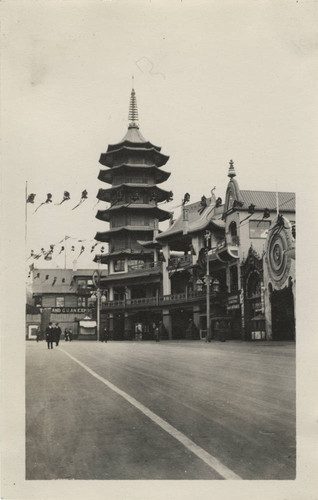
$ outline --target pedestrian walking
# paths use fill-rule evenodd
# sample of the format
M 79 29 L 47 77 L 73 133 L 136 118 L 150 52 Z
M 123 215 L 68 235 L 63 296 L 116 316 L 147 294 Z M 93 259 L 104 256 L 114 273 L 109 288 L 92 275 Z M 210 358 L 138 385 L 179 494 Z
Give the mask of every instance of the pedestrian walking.
M 159 332 L 159 338 L 166 338 L 166 336 L 165 336 L 167 332 L 166 331 L 165 326 L 164 326 L 162 321 L 160 321 L 159 324 L 158 328 Z
M 108 334 L 106 326 L 103 331 L 103 333 L 101 341 L 107 343 L 108 339 Z
M 40 328 L 37 329 L 36 338 L 36 340 L 38 343 L 41 338 L 41 335 Z
M 51 321 L 46 329 L 46 338 L 48 349 L 53 349 L 54 333 L 54 331 L 53 326 Z
M 71 342 L 73 338 L 72 331 L 72 329 L 69 329 L 69 341 Z
M 55 326 L 55 338 L 56 346 L 60 345 L 59 344 L 60 339 L 62 331 L 61 332 L 61 328 L 60 328 L 58 323 L 56 323 Z
M 156 343 L 157 342 L 161 341 L 160 340 L 159 326 L 158 328 L 158 326 L 155 326 L 154 333 Z

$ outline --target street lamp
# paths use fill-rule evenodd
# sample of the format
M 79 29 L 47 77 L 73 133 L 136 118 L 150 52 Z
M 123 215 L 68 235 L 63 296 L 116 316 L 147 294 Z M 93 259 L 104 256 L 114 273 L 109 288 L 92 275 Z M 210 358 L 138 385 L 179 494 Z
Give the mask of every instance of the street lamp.
M 218 279 L 210 277 L 209 268 L 209 260 L 208 258 L 209 242 L 211 238 L 211 231 L 205 231 L 205 237 L 204 235 L 205 240 L 206 262 L 206 274 L 204 278 L 204 282 L 206 286 L 206 317 L 207 327 L 206 342 L 211 342 L 211 336 L 210 313 L 210 287 L 212 284 L 212 289 L 214 293 L 218 293 L 220 283 Z
M 106 302 L 106 297 L 103 291 L 99 288 L 97 288 L 96 291 L 92 292 L 91 299 L 93 303 L 97 303 L 97 341 L 101 340 L 100 339 L 100 318 L 101 304 Z

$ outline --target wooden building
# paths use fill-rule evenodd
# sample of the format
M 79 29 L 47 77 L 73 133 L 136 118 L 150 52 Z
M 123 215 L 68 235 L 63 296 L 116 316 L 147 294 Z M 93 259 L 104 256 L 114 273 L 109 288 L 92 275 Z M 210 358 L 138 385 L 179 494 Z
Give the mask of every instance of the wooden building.
M 36 331 L 39 327 L 43 335 L 47 326 L 50 321 L 54 323 L 58 322 L 64 335 L 65 328 L 72 330 L 73 338 L 92 339 L 96 339 L 96 328 L 94 332 L 92 329 L 84 335 L 83 327 L 80 334 L 79 322 L 88 316 L 95 321 L 96 311 L 95 303 L 91 299 L 91 294 L 93 287 L 92 277 L 94 270 L 90 269 L 81 269 L 74 271 L 70 269 L 34 269 L 32 272 L 32 280 L 31 287 L 33 304 L 28 304 L 26 314 L 26 339 L 32 339 L 36 338 Z

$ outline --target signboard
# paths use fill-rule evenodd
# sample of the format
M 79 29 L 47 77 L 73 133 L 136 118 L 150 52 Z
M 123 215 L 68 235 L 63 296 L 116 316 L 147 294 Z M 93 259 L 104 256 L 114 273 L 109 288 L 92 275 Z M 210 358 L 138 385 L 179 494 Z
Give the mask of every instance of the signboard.
M 51 313 L 58 314 L 73 314 L 71 313 L 80 314 L 87 313 L 88 311 L 88 309 L 86 308 L 72 307 L 55 307 L 51 308 Z
M 231 305 L 227 305 L 227 309 L 228 311 L 231 310 L 240 309 L 240 304 L 233 304 Z
M 228 311 L 233 310 L 240 309 L 240 302 L 239 295 L 235 295 L 228 297 L 227 309 Z

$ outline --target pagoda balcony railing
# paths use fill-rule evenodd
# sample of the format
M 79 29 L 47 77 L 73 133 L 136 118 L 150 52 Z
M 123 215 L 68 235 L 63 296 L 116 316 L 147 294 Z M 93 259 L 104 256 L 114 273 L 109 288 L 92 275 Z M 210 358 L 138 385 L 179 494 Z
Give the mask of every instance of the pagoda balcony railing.
M 168 270 L 171 270 L 179 268 L 184 268 L 188 267 L 193 264 L 192 263 L 192 255 L 190 254 L 191 255 L 186 255 L 178 257 L 170 257 L 168 263 Z
M 156 271 L 157 270 L 161 270 L 162 266 L 162 263 L 160 262 L 155 262 L 157 263 L 151 262 L 143 262 L 145 263 L 130 265 L 129 263 L 128 268 L 128 272 L 140 272 L 152 270 Z
M 119 309 L 154 306 L 159 307 L 163 307 L 169 305 L 187 303 L 196 302 L 202 300 L 206 298 L 206 291 L 189 291 L 180 293 L 161 296 L 153 297 L 147 297 L 132 299 L 116 300 L 112 301 L 108 301 L 102 305 L 103 310 L 115 309 Z

